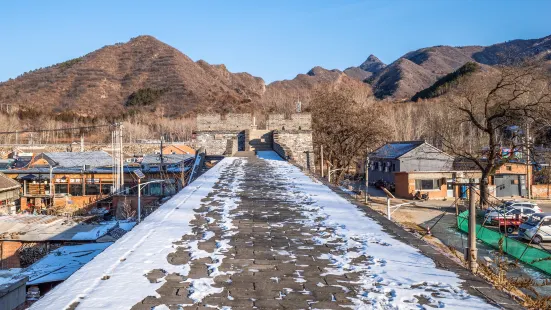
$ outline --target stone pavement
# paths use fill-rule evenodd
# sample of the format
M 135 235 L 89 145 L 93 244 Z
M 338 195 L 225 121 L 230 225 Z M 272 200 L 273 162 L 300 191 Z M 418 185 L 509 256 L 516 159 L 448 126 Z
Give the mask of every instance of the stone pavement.
M 362 290 L 359 283 L 360 272 L 345 272 L 338 274 L 327 272 L 335 269 L 334 261 L 319 258 L 325 254 L 343 254 L 347 247 L 342 247 L 343 240 L 335 239 L 323 244 L 315 243 L 315 238 L 331 234 L 334 228 L 322 226 L 322 218 L 312 221 L 305 217 L 304 208 L 293 199 L 289 199 L 289 195 L 300 195 L 299 191 L 290 194 L 285 176 L 275 174 L 277 170 L 272 169 L 266 161 L 253 158 L 235 160 L 229 169 L 222 171 L 220 179 L 211 192 L 195 210 L 192 233 L 182 236 L 182 240 L 177 242 L 178 250 L 167 258 L 170 263 L 178 265 L 190 264 L 188 276 L 173 274 L 167 275 L 164 270 L 153 270 L 146 275 L 152 283 L 163 279 L 164 283 L 157 291 L 158 296 L 149 296 L 131 309 L 151 309 L 163 304 L 172 309 L 204 309 L 208 308 L 229 309 L 331 309 L 354 308 L 353 300 Z M 438 292 L 447 289 L 420 282 L 427 287 L 428 296 L 417 296 L 417 302 L 412 301 L 411 308 L 426 305 L 430 307 L 437 305 Z M 352 259 L 352 263 L 373 264 L 383 264 L 386 262 L 374 262 L 372 257 L 362 255 Z M 383 292 L 392 300 L 393 291 L 379 286 L 372 288 L 374 292 Z

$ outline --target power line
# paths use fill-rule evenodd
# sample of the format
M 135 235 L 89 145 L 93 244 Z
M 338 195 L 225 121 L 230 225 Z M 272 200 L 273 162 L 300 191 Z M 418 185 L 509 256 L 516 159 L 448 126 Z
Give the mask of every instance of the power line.
M 11 134 L 30 133 L 51 132 L 67 131 L 72 130 L 77 130 L 90 129 L 97 128 L 112 127 L 116 126 L 113 124 L 110 124 L 106 125 L 98 125 L 88 126 L 76 127 L 66 128 L 50 129 L 30 130 L 13 131 L 7 132 L 0 132 L 0 134 L 4 135 L 5 134 Z

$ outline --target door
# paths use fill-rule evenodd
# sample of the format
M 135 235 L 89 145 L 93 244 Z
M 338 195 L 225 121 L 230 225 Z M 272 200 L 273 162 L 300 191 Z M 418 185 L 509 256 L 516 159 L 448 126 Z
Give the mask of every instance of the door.
M 454 197 L 454 190 L 453 183 L 450 179 L 450 181 L 447 181 L 447 197 Z
M 518 175 L 497 175 L 494 177 L 496 188 L 496 197 L 501 197 L 520 196 L 520 184 Z

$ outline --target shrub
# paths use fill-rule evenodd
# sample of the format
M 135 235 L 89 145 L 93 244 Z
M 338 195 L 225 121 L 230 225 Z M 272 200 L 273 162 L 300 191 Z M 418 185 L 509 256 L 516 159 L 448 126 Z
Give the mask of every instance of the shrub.
M 468 62 L 455 71 L 448 74 L 443 77 L 437 81 L 431 86 L 417 93 L 412 97 L 411 101 L 416 101 L 420 99 L 426 99 L 436 97 L 443 94 L 449 90 L 453 86 L 457 85 L 460 79 L 473 73 L 480 69 L 479 65 L 473 62 Z
M 147 106 L 153 104 L 162 94 L 166 92 L 166 89 L 159 89 L 143 88 L 134 92 L 130 95 L 125 103 L 125 107 L 132 107 Z

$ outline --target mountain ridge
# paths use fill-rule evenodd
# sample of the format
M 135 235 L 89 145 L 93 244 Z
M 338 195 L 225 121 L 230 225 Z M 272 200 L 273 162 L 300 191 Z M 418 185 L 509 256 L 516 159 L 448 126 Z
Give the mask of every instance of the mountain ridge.
M 362 69 L 363 63 L 357 67 L 350 67 L 345 70 L 352 77 L 372 84 L 374 95 L 380 99 L 389 98 L 396 100 L 408 100 L 417 93 L 428 88 L 444 76 L 453 72 L 469 62 L 475 62 L 481 65 L 491 66 L 500 65 L 511 65 L 521 63 L 525 61 L 551 61 L 551 35 L 541 38 L 524 40 L 520 39 L 484 46 L 463 46 L 457 47 L 442 45 L 427 47 L 408 52 L 376 73 L 370 72 Z

